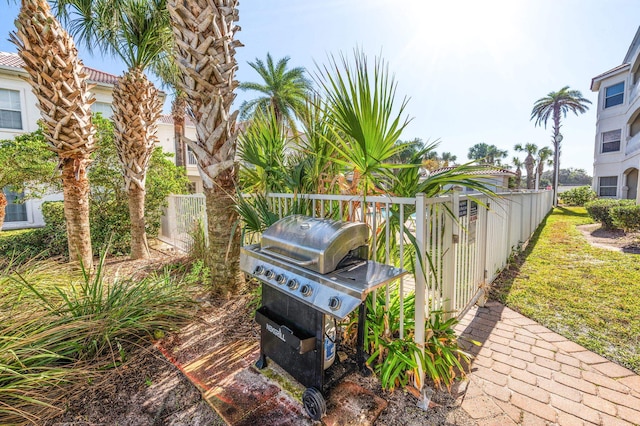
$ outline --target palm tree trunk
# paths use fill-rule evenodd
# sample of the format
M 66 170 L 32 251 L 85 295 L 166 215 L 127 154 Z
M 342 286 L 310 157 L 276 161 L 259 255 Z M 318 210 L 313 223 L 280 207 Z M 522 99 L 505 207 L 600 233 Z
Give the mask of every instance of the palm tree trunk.
M 95 149 L 94 140 L 95 130 L 92 123 L 90 105 L 94 101 L 87 82 L 87 75 L 84 71 L 72 38 L 62 27 L 52 14 L 48 3 L 44 0 L 23 0 L 16 24 L 17 31 L 10 35 L 11 40 L 18 48 L 18 54 L 25 63 L 25 69 L 29 75 L 28 80 L 37 99 L 49 148 L 58 155 L 62 171 L 65 216 L 69 243 L 69 256 L 71 263 L 81 259 L 87 268 L 92 268 L 92 256 L 89 220 L 89 186 L 85 168 L 90 162 L 90 154 Z
M 554 165 L 552 181 L 553 183 L 553 207 L 557 206 L 558 202 L 558 190 L 559 160 L 559 156 L 560 142 L 558 136 L 560 133 L 560 106 L 556 104 L 553 111 L 554 131 L 554 136 L 553 140 L 554 148 Z
M 186 158 L 186 150 L 184 138 L 185 136 L 185 111 L 187 106 L 185 96 L 181 91 L 175 95 L 172 107 L 172 115 L 174 126 L 174 144 L 176 155 L 176 166 L 181 167 L 186 167 L 187 163 Z
M 90 189 L 86 171 L 86 167 L 90 161 L 69 158 L 62 161 L 62 175 L 64 202 L 64 207 L 66 226 L 68 237 L 68 242 L 69 258 L 71 262 L 81 261 L 85 268 L 91 269 L 93 265 L 92 251 L 90 235 L 89 208 L 89 193 Z
M 129 189 L 128 194 L 128 203 L 130 216 L 132 240 L 131 241 L 131 257 L 134 259 L 146 259 L 150 256 L 145 226 L 145 199 L 146 193 L 145 189 L 133 184 Z M 136 238 L 133 237 L 135 234 Z
M 159 99 L 158 91 L 140 68 L 134 68 L 128 70 L 123 76 L 119 77 L 113 92 L 113 102 L 114 112 L 113 119 L 116 131 L 114 140 L 123 172 L 125 187 L 129 195 L 129 206 L 131 226 L 131 258 L 136 259 L 147 259 L 149 255 L 145 223 L 144 202 L 146 190 L 146 175 L 150 159 L 157 140 L 157 121 L 161 113 L 162 105 Z
M 212 188 L 204 188 L 208 223 L 209 253 L 211 265 L 224 265 L 224 267 L 211 271 L 215 291 L 223 293 L 235 293 L 238 289 L 241 278 L 238 259 L 240 251 L 240 228 L 238 222 L 238 216 L 235 206 L 235 181 L 233 173 L 225 173 L 217 179 L 217 184 Z
M 0 189 L 0 231 L 1 233 L 4 222 L 6 213 L 7 200 L 6 196 L 3 191 L 1 187 Z
M 169 0 L 167 4 L 170 13 L 176 47 L 177 64 L 183 74 L 178 88 L 185 93 L 196 125 L 197 140 L 187 142 L 198 160 L 198 169 L 203 180 L 208 218 L 209 252 L 214 260 L 210 265 L 213 291 L 224 293 L 237 289 L 240 283 L 239 264 L 239 227 L 235 227 L 238 215 L 233 207 L 236 181 L 237 177 L 235 163 L 237 128 L 235 123 L 238 112 L 230 112 L 238 83 L 235 79 L 237 64 L 235 57 L 235 49 L 243 45 L 233 37 L 240 28 L 235 23 L 238 19 L 237 0 Z

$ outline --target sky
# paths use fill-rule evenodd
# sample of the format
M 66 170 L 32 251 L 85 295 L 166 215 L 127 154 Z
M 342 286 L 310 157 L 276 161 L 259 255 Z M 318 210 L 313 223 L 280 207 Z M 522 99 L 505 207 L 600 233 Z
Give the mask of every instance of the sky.
M 409 99 L 405 113 L 412 119 L 402 135 L 402 140 L 440 141 L 437 152 L 449 151 L 458 156 L 458 162 L 466 161 L 469 148 L 477 143 L 484 142 L 510 151 L 509 162 L 514 155 L 514 144 L 534 143 L 540 147 L 551 145 L 551 121 L 547 128 L 535 126 L 529 115 L 536 100 L 565 86 L 581 91 L 593 104 L 588 112 L 579 116 L 571 114 L 563 121 L 561 167 L 581 168 L 592 174 L 595 133 L 597 93 L 589 91 L 592 77 L 621 64 L 640 23 L 640 2 L 633 0 L 406 0 L 401 2 L 379 0 L 242 0 L 239 7 L 241 31 L 236 36 L 245 46 L 237 50 L 238 80 L 260 82 L 259 76 L 247 63 L 270 53 L 274 59 L 290 56 L 289 65 L 305 67 L 312 78 L 330 55 L 353 55 L 354 48 L 360 49 L 371 59 L 381 57 L 386 61 L 397 83 L 398 103 L 404 96 Z M 0 51 L 15 52 L 15 47 L 8 40 L 19 5 L 5 5 L 5 11 L 0 17 Z M 125 67 L 114 59 L 89 54 L 79 45 L 80 55 L 86 65 L 115 74 L 121 74 Z M 257 95 L 250 92 L 238 92 L 236 105 Z M 168 100 L 164 111 L 171 111 Z

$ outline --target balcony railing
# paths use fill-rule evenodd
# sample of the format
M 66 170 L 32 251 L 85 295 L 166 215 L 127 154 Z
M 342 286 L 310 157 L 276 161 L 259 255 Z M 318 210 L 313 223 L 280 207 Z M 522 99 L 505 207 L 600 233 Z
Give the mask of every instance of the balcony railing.
M 625 153 L 626 156 L 630 155 L 640 150 L 640 133 L 639 133 L 627 140 L 626 148 Z
M 197 165 L 197 160 L 194 154 L 191 150 L 188 150 L 187 153 L 187 165 Z

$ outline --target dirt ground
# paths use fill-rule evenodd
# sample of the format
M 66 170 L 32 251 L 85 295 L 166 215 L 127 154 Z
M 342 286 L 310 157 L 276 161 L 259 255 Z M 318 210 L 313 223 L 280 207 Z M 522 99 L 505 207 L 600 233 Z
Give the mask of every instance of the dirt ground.
M 156 425 L 189 426 L 225 424 L 210 406 L 203 400 L 199 391 L 174 365 L 167 361 L 154 345 L 149 344 L 134 351 L 125 365 L 106 373 L 102 379 L 87 385 L 80 397 L 66 402 L 63 413 L 45 424 L 49 426 Z M 387 408 L 382 412 L 375 425 L 395 426 L 406 425 L 475 425 L 474 421 L 460 407 L 464 391 L 464 382 L 454 388 L 451 394 L 445 390 L 434 392 L 431 408 L 426 412 L 417 407 L 418 399 L 411 393 L 402 389 L 391 393 L 384 391 L 375 377 L 364 377 L 356 372 L 344 378 L 368 389 L 388 402 Z M 216 335 L 234 339 L 258 339 L 259 329 L 251 317 L 252 307 L 247 306 L 247 297 L 234 300 L 213 300 L 201 299 L 203 310 L 193 324 L 184 328 L 192 330 L 205 321 L 209 330 L 210 321 L 204 318 L 218 318 L 215 322 L 222 330 L 216 331 Z M 147 261 L 131 261 L 124 259 L 114 259 L 108 262 L 107 274 L 138 275 L 162 269 L 163 265 L 178 260 L 175 254 L 165 251 L 154 251 L 153 258 Z M 164 342 L 181 341 L 183 337 L 178 333 L 167 338 Z
M 577 227 L 589 242 L 593 246 L 610 250 L 628 253 L 640 254 L 640 233 L 626 233 L 621 230 L 612 230 L 602 229 L 600 224 L 591 224 L 587 225 L 582 225 Z

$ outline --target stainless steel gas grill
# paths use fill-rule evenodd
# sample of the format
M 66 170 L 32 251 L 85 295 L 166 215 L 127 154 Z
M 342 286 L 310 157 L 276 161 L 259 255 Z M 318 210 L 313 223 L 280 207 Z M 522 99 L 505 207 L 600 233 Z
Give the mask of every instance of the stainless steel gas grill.
M 263 232 L 260 244 L 242 247 L 240 261 L 241 270 L 262 282 L 262 305 L 256 313 L 256 320 L 261 326 L 261 356 L 256 364 L 258 368 L 264 368 L 269 357 L 306 387 L 303 402 L 307 413 L 316 420 L 320 419 L 326 410 L 322 394 L 325 390 L 325 370 L 332 365 L 335 355 L 335 320 L 343 320 L 358 307 L 359 313 L 356 361 L 363 372 L 366 358 L 363 351 L 365 308 L 364 300 L 367 294 L 406 273 L 400 269 L 368 260 L 368 227 L 362 223 L 346 222 L 293 215 L 281 219 Z

